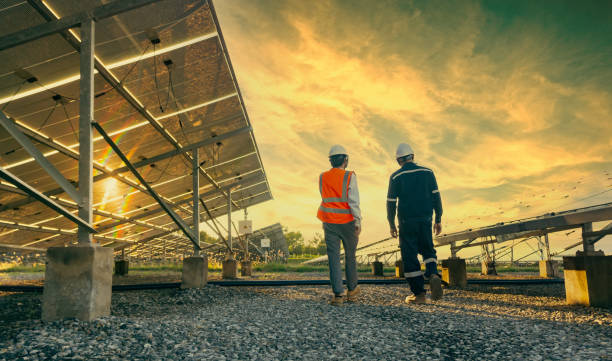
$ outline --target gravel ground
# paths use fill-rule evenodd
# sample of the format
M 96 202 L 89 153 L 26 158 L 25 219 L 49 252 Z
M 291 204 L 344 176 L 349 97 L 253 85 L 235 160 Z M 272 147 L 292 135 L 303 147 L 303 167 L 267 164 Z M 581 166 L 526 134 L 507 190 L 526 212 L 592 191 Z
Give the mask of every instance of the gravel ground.
M 40 319 L 40 294 L 0 294 L 0 360 L 85 359 L 140 359 L 144 360 L 191 359 L 201 360 L 256 359 L 266 360 L 289 359 L 365 359 L 431 359 L 462 360 L 475 359 L 499 359 L 610 360 L 612 355 L 612 311 L 603 309 L 565 306 L 563 296 L 563 285 L 497 287 L 476 286 L 461 290 L 447 289 L 443 301 L 426 305 L 405 305 L 402 300 L 408 293 L 407 287 L 402 286 L 362 286 L 363 296 L 358 302 L 338 307 L 328 306 L 329 287 L 318 286 L 308 287 L 236 288 L 209 286 L 201 290 L 154 290 L 113 293 L 112 316 L 91 322 L 68 321 L 44 323 Z

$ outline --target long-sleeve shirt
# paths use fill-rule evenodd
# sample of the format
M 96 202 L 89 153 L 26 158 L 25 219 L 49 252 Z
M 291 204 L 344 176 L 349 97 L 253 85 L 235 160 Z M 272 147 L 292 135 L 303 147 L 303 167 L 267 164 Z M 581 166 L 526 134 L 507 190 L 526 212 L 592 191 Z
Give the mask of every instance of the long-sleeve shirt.
M 357 182 L 356 175 L 353 171 L 349 184 L 348 195 L 348 201 L 351 212 L 355 219 L 356 226 L 361 224 L 360 200 Z
M 418 165 L 412 162 L 408 162 L 390 176 L 386 205 L 387 211 L 387 216 L 390 227 L 395 228 L 395 222 L 396 208 L 399 220 L 412 221 L 430 221 L 435 210 L 435 223 L 441 223 L 442 207 L 441 199 L 435 176 L 432 170 Z

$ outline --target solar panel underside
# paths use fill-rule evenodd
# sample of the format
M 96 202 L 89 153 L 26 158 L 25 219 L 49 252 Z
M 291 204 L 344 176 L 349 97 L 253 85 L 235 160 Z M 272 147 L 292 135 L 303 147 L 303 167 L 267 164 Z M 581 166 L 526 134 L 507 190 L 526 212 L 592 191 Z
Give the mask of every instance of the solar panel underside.
M 213 216 L 218 217 L 227 213 L 226 185 L 241 183 L 232 193 L 235 208 L 243 208 L 272 199 L 269 186 L 249 121 L 219 35 L 211 9 L 206 1 L 173 0 L 162 1 L 97 22 L 95 54 L 98 61 L 125 90 L 132 103 L 97 71 L 95 77 L 94 117 L 153 188 L 188 224 L 192 224 L 192 174 L 191 153 L 182 153 L 159 159 L 159 155 L 202 141 L 209 141 L 199 148 L 201 176 L 199 194 Z M 0 52 L 0 109 L 12 119 L 65 178 L 77 184 L 79 149 L 79 52 L 60 34 L 55 34 Z M 176 232 L 176 225 L 139 183 L 100 135 L 94 132 L 94 225 L 98 232 L 94 237 L 95 241 L 114 248 L 138 244 L 139 248 L 153 247 L 164 239 L 178 249 L 192 248 L 187 238 Z M 0 244 L 44 249 L 76 242 L 76 225 L 3 181 L 0 188 Z M 4 129 L 0 127 L 0 165 L 76 214 L 76 204 L 47 173 Z M 27 2 L 8 0 L 0 3 L 0 37 L 48 21 Z M 56 17 L 63 17 L 102 5 L 108 1 L 50 0 L 41 4 Z M 36 77 L 37 81 L 29 83 L 22 70 Z M 79 28 L 74 28 L 68 36 L 79 37 Z M 202 210 L 201 219 L 209 219 L 207 213 Z

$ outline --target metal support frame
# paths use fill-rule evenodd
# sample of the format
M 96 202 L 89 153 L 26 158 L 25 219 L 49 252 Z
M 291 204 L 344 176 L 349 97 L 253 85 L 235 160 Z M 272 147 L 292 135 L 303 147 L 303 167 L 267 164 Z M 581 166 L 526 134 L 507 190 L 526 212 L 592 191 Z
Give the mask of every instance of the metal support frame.
M 57 33 L 76 27 L 91 19 L 99 20 L 117 15 L 124 12 L 156 2 L 161 0 L 118 0 L 86 11 L 38 25 L 0 37 L 0 51 L 7 49 Z
M 232 252 L 232 223 L 231 219 L 232 205 L 232 199 L 231 195 L 232 193 L 232 189 L 228 187 L 227 193 L 228 207 L 227 212 L 228 210 L 227 216 L 228 214 L 228 225 L 227 229 L 228 237 L 228 241 L 229 251 Z
M 87 18 L 81 23 L 80 74 L 79 129 L 79 165 L 78 169 L 79 179 L 79 188 L 78 211 L 79 216 L 88 223 L 91 223 L 93 218 L 92 208 L 93 198 L 93 134 L 91 124 L 93 120 L 94 104 L 94 60 L 95 38 L 95 21 L 91 18 Z M 79 227 L 78 234 L 78 240 L 79 244 L 84 245 L 91 244 L 92 240 L 90 231 L 83 227 Z
M 114 75 L 100 62 L 96 60 L 95 67 L 98 71 L 100 76 L 111 85 L 114 90 L 119 94 L 141 115 L 157 130 L 159 134 L 163 137 L 189 162 L 192 160 L 190 156 L 182 150 L 182 148 L 173 136 L 153 117 L 151 113 L 144 108 L 141 104 L 120 82 L 118 78 Z M 53 14 L 48 9 L 41 0 L 28 0 L 29 4 L 43 17 L 51 23 L 60 20 Z M 71 46 L 78 50 L 80 47 L 80 43 L 73 34 L 65 30 L 60 32 L 61 34 Z M 134 2 L 142 2 L 142 4 L 131 7 L 125 6 L 126 11 L 162 0 L 121 0 L 127 4 Z M 206 171 L 199 167 L 199 172 L 204 176 L 206 180 L 220 191 L 221 187 Z M 249 125 L 248 116 L 245 112 L 245 116 Z M 212 6 L 209 2 L 212 11 Z
M 200 220 L 199 197 L 199 153 L 198 148 L 193 149 L 192 171 L 192 175 L 193 181 L 192 190 L 193 196 L 192 200 L 193 206 L 193 217 L 192 215 L 194 237 L 196 238 L 197 246 L 198 247 L 194 247 L 194 255 L 199 255 L 200 245 L 200 226 L 199 228 Z
M 9 118 L 0 110 L 0 123 L 7 131 L 36 161 L 60 186 L 75 202 L 79 202 L 80 195 L 76 188 L 69 182 L 29 139 L 26 135 L 21 132 L 13 120 Z
M 97 122 L 92 122 L 93 126 L 98 131 L 113 150 L 118 155 L 122 161 L 129 169 L 132 173 L 148 191 L 148 192 L 158 203 L 177 225 L 180 229 L 192 242 L 197 249 L 201 248 L 192 232 L 179 215 L 174 212 L 153 189 L 133 166 L 131 163 L 119 148 L 103 129 Z
M 36 199 L 45 205 L 59 213 L 78 225 L 79 227 L 87 230 L 87 232 L 96 233 L 96 230 L 86 221 L 77 216 L 76 216 L 53 200 L 38 191 L 30 186 L 19 178 L 0 166 L 0 177 L 11 183 L 32 197 Z
M 594 252 L 594 245 L 591 241 L 591 237 L 588 236 L 588 234 L 593 232 L 593 226 L 592 222 L 588 222 L 590 223 L 584 223 L 582 226 L 582 237 L 583 251 L 586 253 L 590 253 Z
M 546 234 L 544 236 L 544 242 L 546 253 L 546 259 L 550 261 L 551 259 L 550 247 L 549 236 L 550 235 Z

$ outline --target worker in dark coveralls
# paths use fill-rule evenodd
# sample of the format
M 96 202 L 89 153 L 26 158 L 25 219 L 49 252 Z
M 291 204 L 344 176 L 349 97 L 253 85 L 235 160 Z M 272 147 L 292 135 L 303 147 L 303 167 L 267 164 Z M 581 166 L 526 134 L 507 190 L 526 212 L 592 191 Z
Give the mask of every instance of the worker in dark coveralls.
M 432 216 L 435 211 L 435 220 L 433 226 L 433 230 L 438 236 L 442 229 L 441 223 L 442 209 L 441 199 L 436 180 L 432 170 L 418 165 L 414 162 L 414 153 L 409 144 L 401 143 L 398 147 L 396 153 L 396 159 L 401 168 L 393 173 L 390 178 L 386 204 L 391 236 L 396 238 L 398 234 L 395 222 L 396 210 L 398 214 L 400 247 L 406 277 L 413 295 L 406 297 L 406 303 L 426 303 L 426 292 L 424 286 L 424 281 L 429 280 L 431 295 L 431 300 L 439 300 L 442 296 L 441 280 L 437 270 L 437 260 L 432 237 Z M 417 257 L 418 253 L 422 256 L 425 267 L 425 274 L 422 273 L 420 263 Z

